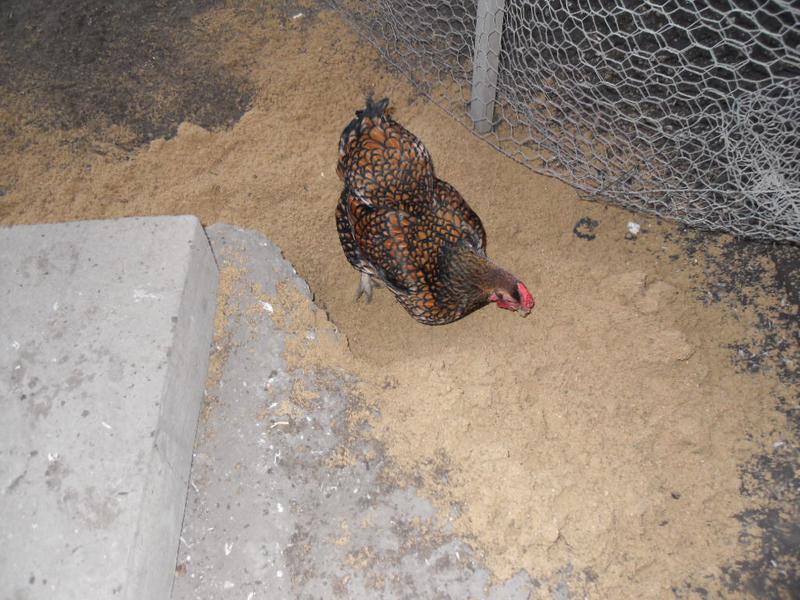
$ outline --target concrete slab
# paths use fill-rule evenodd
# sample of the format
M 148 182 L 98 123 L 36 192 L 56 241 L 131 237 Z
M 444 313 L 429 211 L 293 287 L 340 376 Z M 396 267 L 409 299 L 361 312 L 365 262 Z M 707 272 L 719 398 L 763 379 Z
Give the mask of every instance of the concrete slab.
M 571 571 L 538 581 L 522 570 L 506 581 L 495 581 L 476 550 L 452 532 L 446 515 L 440 519 L 434 506 L 412 487 L 398 486 L 388 472 L 384 449 L 368 436 L 352 436 L 346 421 L 365 404 L 349 391 L 353 376 L 320 367 L 286 365 L 285 348 L 298 344 L 297 334 L 309 345 L 320 339 L 315 331 L 288 333 L 277 324 L 278 311 L 258 290 L 275 297 L 277 284 L 282 280 L 310 299 L 310 291 L 272 242 L 259 234 L 217 224 L 207 230 L 221 269 L 225 323 L 212 355 L 213 368 L 208 391 L 209 402 L 200 423 L 172 600 L 259 600 L 337 598 L 382 599 L 417 598 L 513 600 L 535 598 L 583 598 L 587 591 L 570 587 Z M 447 464 L 440 465 L 446 477 Z
M 204 231 L 195 217 L 166 217 L 0 228 L 0 444 L 0 598 L 13 600 L 113 598 L 161 599 L 169 597 L 189 474 L 191 451 L 204 389 L 217 286 L 217 270 Z

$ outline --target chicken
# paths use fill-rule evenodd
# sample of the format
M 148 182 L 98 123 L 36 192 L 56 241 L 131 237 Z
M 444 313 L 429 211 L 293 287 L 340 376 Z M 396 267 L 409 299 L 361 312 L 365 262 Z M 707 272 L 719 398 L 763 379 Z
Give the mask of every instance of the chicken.
M 439 325 L 453 322 L 490 303 L 527 317 L 534 305 L 534 299 L 527 287 L 517 278 L 491 261 L 486 254 L 486 235 L 481 221 L 454 187 L 436 177 L 429 152 L 419 139 L 387 115 L 388 99 L 375 102 L 368 97 L 366 108 L 356 112 L 356 117 L 345 127 L 340 140 L 337 172 L 344 185 L 336 210 L 336 224 L 344 254 L 351 265 L 361 273 L 356 299 L 363 294 L 370 301 L 373 285 L 383 284 L 415 320 L 428 325 Z

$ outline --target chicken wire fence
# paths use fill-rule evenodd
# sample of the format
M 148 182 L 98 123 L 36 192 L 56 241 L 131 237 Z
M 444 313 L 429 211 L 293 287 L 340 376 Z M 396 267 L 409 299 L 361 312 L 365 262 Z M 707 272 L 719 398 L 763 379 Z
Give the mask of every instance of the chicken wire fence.
M 535 171 L 565 180 L 584 194 L 695 226 L 749 237 L 798 242 L 800 235 L 800 3 L 775 0 L 613 0 L 472 0 L 444 2 L 433 0 L 329 0 L 386 60 L 407 76 L 415 86 L 457 120 L 470 127 L 499 150 Z

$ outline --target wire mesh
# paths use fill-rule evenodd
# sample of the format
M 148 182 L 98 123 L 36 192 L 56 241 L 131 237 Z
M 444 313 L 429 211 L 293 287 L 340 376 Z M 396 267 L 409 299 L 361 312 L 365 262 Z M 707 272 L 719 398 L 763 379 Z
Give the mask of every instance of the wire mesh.
M 783 241 L 800 240 L 800 4 L 773 0 L 703 0 L 698 2 L 639 0 L 592 1 L 564 0 L 492 0 L 502 6 L 494 20 L 502 25 L 501 49 L 496 63 L 496 95 L 490 132 L 480 136 L 501 151 L 535 171 L 560 178 L 587 195 L 696 226 L 742 236 Z M 423 93 L 461 123 L 471 128 L 470 109 L 475 50 L 477 1 L 439 2 L 432 0 L 330 0 L 360 34 Z

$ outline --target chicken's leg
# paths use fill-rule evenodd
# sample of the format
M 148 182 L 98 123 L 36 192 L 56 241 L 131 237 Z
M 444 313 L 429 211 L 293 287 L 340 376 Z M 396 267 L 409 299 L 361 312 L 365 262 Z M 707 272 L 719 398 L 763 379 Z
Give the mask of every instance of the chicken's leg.
M 378 282 L 368 274 L 362 272 L 359 284 L 356 291 L 354 301 L 358 301 L 362 294 L 365 296 L 366 303 L 370 303 L 372 299 L 372 293 L 374 288 L 382 286 Z

